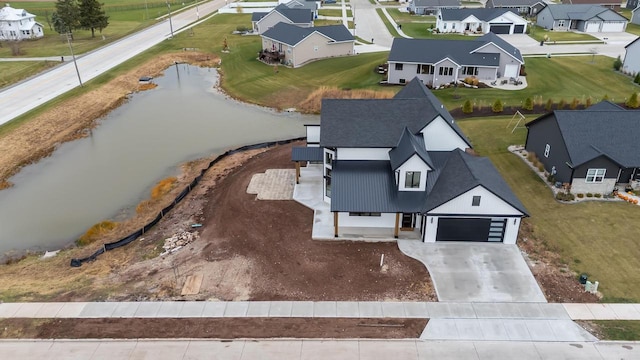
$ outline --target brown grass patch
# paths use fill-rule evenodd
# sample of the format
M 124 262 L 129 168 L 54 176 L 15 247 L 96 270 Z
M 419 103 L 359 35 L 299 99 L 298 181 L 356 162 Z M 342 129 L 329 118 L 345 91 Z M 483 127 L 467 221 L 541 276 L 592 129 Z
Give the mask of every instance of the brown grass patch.
M 305 100 L 301 102 L 298 110 L 304 113 L 310 113 L 319 114 L 321 110 L 321 101 L 323 98 L 336 99 L 386 99 L 391 98 L 396 94 L 392 91 L 378 91 L 362 89 L 358 90 L 345 90 L 334 87 L 321 87 L 310 94 Z
M 18 172 L 20 168 L 47 156 L 61 143 L 86 136 L 86 130 L 95 126 L 95 121 L 120 105 L 126 100 L 127 94 L 138 89 L 140 76 L 158 76 L 169 66 L 175 62 L 188 63 L 201 66 L 217 66 L 219 58 L 214 55 L 197 52 L 179 52 L 158 56 L 139 67 L 117 77 L 106 84 L 88 92 L 61 102 L 47 111 L 36 116 L 20 125 L 0 138 L 0 186 L 6 187 L 11 185 L 6 181 L 9 177 Z
M 158 85 L 154 83 L 145 83 L 143 84 L 139 84 L 137 90 L 140 91 L 144 91 L 152 89 L 157 87 Z
M 151 198 L 156 199 L 166 194 L 174 188 L 177 182 L 177 177 L 170 177 L 160 181 L 152 188 L 151 193 Z
M 76 243 L 81 246 L 87 245 L 92 243 L 106 234 L 110 232 L 118 226 L 118 223 L 112 221 L 103 221 L 94 225 L 90 228 L 78 239 Z

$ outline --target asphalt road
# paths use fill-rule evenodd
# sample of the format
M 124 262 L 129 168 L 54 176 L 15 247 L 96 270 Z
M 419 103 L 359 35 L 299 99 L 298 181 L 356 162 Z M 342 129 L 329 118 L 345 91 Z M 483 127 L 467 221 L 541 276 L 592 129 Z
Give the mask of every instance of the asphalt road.
M 4 124 L 21 115 L 79 86 L 79 82 L 73 62 L 68 62 L 36 77 L 0 92 L 0 125 Z M 77 58 L 77 63 L 82 81 L 86 82 L 96 77 L 165 40 L 171 36 L 169 20 L 165 19 L 158 24 L 87 54 Z M 225 0 L 215 0 L 198 5 L 197 12 L 195 7 L 173 15 L 171 21 L 173 25 L 174 33 L 180 29 L 184 30 L 190 24 L 208 15 L 226 4 Z

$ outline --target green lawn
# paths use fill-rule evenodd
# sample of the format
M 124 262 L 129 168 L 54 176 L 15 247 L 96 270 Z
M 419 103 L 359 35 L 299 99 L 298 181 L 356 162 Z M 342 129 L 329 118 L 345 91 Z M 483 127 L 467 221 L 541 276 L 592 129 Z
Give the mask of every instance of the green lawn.
M 338 9 L 321 9 L 318 11 L 318 15 L 323 16 L 337 17 L 341 17 L 342 15 L 342 10 Z M 352 17 L 352 13 L 350 9 L 347 9 L 347 17 Z
M 626 30 L 626 32 L 640 36 L 640 25 L 636 24 L 628 23 Z
M 400 37 L 396 29 L 389 21 L 383 12 L 381 8 L 376 8 L 376 11 L 378 15 L 385 25 L 393 37 Z
M 401 12 L 397 9 L 387 9 L 387 11 L 397 24 L 401 25 L 404 33 L 413 38 L 434 39 L 449 39 L 453 40 L 470 39 L 468 36 L 457 34 L 438 34 L 431 31 L 435 26 L 436 21 L 435 16 L 421 15 L 412 15 L 408 13 Z M 381 14 L 379 15 L 382 17 L 385 15 Z M 384 17 L 383 20 L 387 20 Z
M 449 108 L 460 107 L 468 99 L 486 106 L 499 98 L 509 106 L 514 105 L 520 105 L 528 96 L 544 103 L 550 98 L 557 103 L 563 98 L 569 104 L 574 97 L 584 103 L 587 97 L 591 97 L 594 102 L 603 98 L 606 93 L 611 101 L 622 102 L 634 92 L 639 90 L 634 86 L 628 77 L 614 71 L 612 67 L 613 59 L 603 56 L 595 56 L 592 64 L 592 56 L 575 56 L 577 57 L 525 58 L 528 87 L 522 90 L 514 91 L 491 89 L 471 89 L 465 88 L 438 90 L 436 93 Z M 454 98 L 459 95 L 459 99 Z
M 36 74 L 46 69 L 59 64 L 58 62 L 50 62 L 45 61 L 41 62 L 26 61 L 24 62 L 4 62 L 0 63 L 0 84 L 0 88 L 12 84 Z
M 488 118 L 460 120 L 458 124 L 468 136 L 476 149 L 481 155 L 489 157 L 532 216 L 526 220 L 532 224 L 534 235 L 542 240 L 548 248 L 560 254 L 564 262 L 577 273 L 587 273 L 590 279 L 600 281 L 599 289 L 604 295 L 604 301 L 640 301 L 640 277 L 637 272 L 640 267 L 640 246 L 635 235 L 640 234 L 640 207 L 621 202 L 607 203 L 594 201 L 568 205 L 555 202 L 551 192 L 523 161 L 505 149 L 511 144 L 525 144 L 526 129 L 518 129 L 512 134 L 507 125 L 511 117 Z M 534 116 L 528 116 L 527 121 L 533 120 Z
M 636 341 L 640 339 L 640 321 L 625 321 L 618 320 L 614 321 L 593 321 L 603 333 L 605 337 L 600 340 L 623 341 Z
M 555 41 L 588 41 L 601 42 L 600 40 L 590 35 L 583 33 L 579 33 L 568 31 L 550 31 L 538 26 L 531 27 L 529 36 L 538 41 L 542 41 L 547 35 L 547 42 L 552 43 Z

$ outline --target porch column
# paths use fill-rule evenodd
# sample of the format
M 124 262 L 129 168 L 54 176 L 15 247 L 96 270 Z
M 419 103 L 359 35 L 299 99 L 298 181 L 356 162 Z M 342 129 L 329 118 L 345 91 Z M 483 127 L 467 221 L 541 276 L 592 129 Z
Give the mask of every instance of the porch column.
M 395 221 L 394 234 L 394 238 L 398 239 L 399 225 L 400 213 L 396 213 Z
M 300 170 L 300 162 L 298 161 L 295 162 L 296 178 L 296 184 L 299 184 Z
M 334 237 L 338 238 L 338 212 L 334 212 Z

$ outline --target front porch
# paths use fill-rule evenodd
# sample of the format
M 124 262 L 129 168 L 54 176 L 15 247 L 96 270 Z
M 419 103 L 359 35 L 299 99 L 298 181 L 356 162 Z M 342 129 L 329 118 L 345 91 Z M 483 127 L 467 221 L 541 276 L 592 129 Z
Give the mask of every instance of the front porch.
M 398 228 L 398 238 L 394 236 L 396 231 L 393 227 L 387 228 L 359 227 L 340 227 L 338 223 L 338 237 L 335 236 L 334 215 L 331 211 L 330 204 L 323 201 L 323 164 L 310 164 L 300 168 L 298 182 L 295 186 L 293 196 L 294 200 L 314 210 L 314 215 L 312 233 L 312 239 L 317 240 L 344 240 L 359 241 L 386 242 L 395 241 L 399 239 L 416 240 L 421 241 L 421 236 L 420 231 L 416 229 L 409 231 L 404 231 Z

